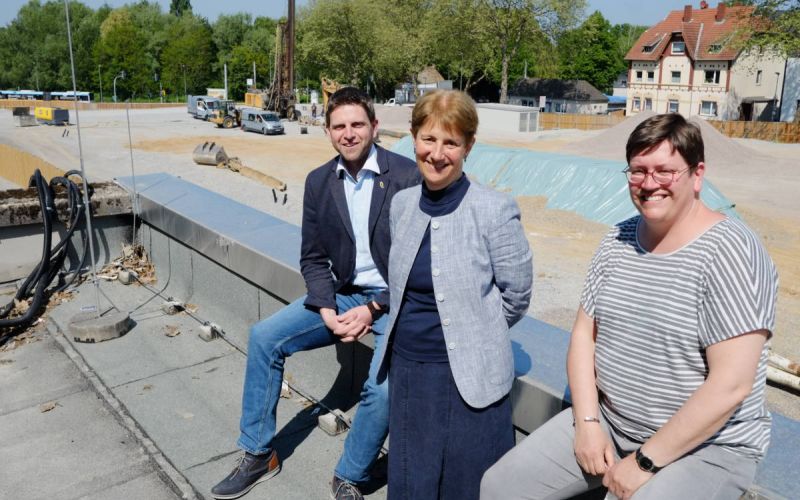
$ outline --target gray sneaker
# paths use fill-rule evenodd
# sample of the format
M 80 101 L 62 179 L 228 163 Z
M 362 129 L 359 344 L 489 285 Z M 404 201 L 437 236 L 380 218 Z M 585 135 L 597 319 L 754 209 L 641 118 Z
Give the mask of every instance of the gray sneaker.
M 276 452 L 273 450 L 270 455 L 255 455 L 245 452 L 231 473 L 211 489 L 211 494 L 214 498 L 224 500 L 235 499 L 247 493 L 257 484 L 267 480 L 276 475 L 280 470 L 281 466 Z
M 331 485 L 331 500 L 363 500 L 363 496 L 357 486 L 334 476 Z

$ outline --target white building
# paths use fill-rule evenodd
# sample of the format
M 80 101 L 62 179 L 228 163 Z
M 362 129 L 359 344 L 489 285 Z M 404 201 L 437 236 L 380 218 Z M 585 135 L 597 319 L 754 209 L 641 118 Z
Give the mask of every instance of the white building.
M 702 7 L 698 10 L 687 4 L 683 11 L 671 11 L 664 20 L 644 32 L 625 57 L 629 63 L 627 114 L 648 110 L 659 113 L 678 112 L 686 116 L 697 115 L 710 119 L 774 121 L 778 119 L 777 106 L 780 101 L 785 67 L 785 59 L 773 53 L 742 52 L 737 46 L 738 30 L 752 21 L 754 6 L 727 6 L 722 2 L 715 8 Z

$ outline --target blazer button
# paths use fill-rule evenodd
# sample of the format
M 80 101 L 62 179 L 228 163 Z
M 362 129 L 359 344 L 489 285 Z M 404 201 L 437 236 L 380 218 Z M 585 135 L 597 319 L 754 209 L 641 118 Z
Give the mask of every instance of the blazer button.
M 456 343 L 454 342 L 450 342 L 448 346 L 449 350 L 454 350 L 456 347 Z
M 445 298 L 443 293 L 440 293 L 436 295 L 436 300 L 440 302 L 443 302 Z
M 434 268 L 432 271 L 432 275 L 435 277 L 438 277 L 440 274 L 440 270 L 438 268 Z
M 451 322 L 449 318 L 445 318 L 442 322 L 443 325 L 445 326 L 449 326 Z
M 431 222 L 431 225 L 432 229 L 436 230 L 437 229 L 440 227 L 440 223 L 439 222 L 434 220 L 434 221 Z

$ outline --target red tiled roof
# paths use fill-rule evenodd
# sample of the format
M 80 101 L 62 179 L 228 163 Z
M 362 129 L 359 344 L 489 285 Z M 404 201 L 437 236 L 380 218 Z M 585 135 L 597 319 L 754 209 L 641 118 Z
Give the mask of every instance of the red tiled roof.
M 673 34 L 681 34 L 685 43 L 686 55 L 694 60 L 732 60 L 737 57 L 739 50 L 732 42 L 736 34 L 736 30 L 750 22 L 754 10 L 754 6 L 726 6 L 722 22 L 715 21 L 719 8 L 711 7 L 703 9 L 691 8 L 691 20 L 683 21 L 685 10 L 671 11 L 666 18 L 643 33 L 624 58 L 629 61 L 658 61 L 668 46 Z M 721 45 L 721 51 L 708 52 L 711 45 Z M 644 52 L 645 46 L 652 46 L 651 52 Z

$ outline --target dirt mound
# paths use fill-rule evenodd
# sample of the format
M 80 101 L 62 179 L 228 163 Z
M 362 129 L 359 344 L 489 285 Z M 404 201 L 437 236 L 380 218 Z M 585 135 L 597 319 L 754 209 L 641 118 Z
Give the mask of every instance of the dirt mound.
M 625 145 L 629 136 L 638 125 L 646 119 L 656 115 L 657 114 L 649 110 L 630 117 L 617 125 L 608 129 L 603 132 L 585 140 L 573 143 L 563 148 L 563 153 L 594 158 L 623 161 L 625 161 Z
M 640 123 L 657 114 L 651 111 L 646 111 L 630 117 L 619 124 L 593 137 L 569 145 L 563 148 L 563 152 L 570 154 L 595 158 L 625 161 L 625 147 L 628 137 Z M 712 166 L 724 168 L 728 165 L 746 163 L 755 167 L 757 163 L 772 161 L 769 157 L 743 145 L 722 134 L 705 120 L 694 116 L 688 119 L 700 128 L 704 142 L 706 163 Z

